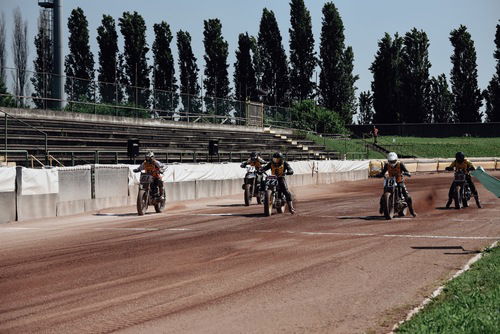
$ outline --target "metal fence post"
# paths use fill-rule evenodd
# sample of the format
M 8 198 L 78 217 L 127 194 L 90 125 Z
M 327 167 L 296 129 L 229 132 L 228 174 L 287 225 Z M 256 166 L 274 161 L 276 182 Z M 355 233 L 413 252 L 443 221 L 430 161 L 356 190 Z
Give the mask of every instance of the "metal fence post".
M 7 153 L 8 147 L 8 117 L 7 113 L 4 113 L 5 117 L 5 139 L 4 137 L 5 143 L 5 161 L 7 164 L 8 155 L 8 151 Z

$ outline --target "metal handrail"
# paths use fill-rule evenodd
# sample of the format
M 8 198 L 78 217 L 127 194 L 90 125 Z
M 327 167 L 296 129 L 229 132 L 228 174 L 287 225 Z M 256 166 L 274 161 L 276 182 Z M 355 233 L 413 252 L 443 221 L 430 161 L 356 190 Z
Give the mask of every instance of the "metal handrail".
M 34 168 L 34 161 L 38 162 L 42 167 L 45 167 L 45 164 L 44 164 L 38 159 L 33 155 L 29 155 L 29 156 L 31 159 L 31 168 Z
M 52 166 L 52 161 L 55 161 L 59 166 L 64 167 L 65 167 L 60 161 L 51 155 L 49 153 L 48 157 L 50 166 Z

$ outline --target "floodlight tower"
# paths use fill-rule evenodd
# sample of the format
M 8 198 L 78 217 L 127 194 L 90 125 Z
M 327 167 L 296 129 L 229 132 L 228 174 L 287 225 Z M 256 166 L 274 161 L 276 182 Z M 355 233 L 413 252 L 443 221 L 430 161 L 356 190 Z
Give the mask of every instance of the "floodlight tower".
M 51 36 L 52 40 L 53 56 L 53 67 L 54 65 L 52 80 L 52 97 L 53 101 L 51 104 L 57 109 L 61 109 L 64 107 L 63 98 L 64 85 L 63 72 L 63 63 L 62 40 L 62 30 L 63 0 L 38 0 L 38 5 L 48 12 L 48 17 L 52 18 L 46 27 L 52 32 Z

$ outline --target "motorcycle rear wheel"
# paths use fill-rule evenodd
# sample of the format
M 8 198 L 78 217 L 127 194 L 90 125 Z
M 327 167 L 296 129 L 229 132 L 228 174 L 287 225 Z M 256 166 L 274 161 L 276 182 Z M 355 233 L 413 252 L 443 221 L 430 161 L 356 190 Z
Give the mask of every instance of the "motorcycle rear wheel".
M 148 205 L 148 193 L 144 190 L 139 190 L 137 198 L 137 211 L 139 216 L 140 216 L 144 215 L 147 211 Z
M 257 203 L 257 204 L 261 205 L 259 204 L 262 204 L 263 192 L 260 192 L 260 190 L 256 197 Z
M 164 188 L 163 193 L 163 200 L 160 202 L 154 205 L 155 211 L 157 213 L 161 213 L 164 209 L 166 205 L 166 193 Z

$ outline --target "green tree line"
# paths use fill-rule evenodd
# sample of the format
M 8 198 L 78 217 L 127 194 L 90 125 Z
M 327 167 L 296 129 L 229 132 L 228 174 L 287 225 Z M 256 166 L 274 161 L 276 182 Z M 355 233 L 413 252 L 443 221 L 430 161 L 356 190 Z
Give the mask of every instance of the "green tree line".
M 216 18 L 204 20 L 204 64 L 203 81 L 200 86 L 200 75 L 189 32 L 179 31 L 175 34 L 178 57 L 176 66 L 171 47 L 174 36 L 167 21 L 154 24 L 154 40 L 151 50 L 146 40 L 147 27 L 143 17 L 138 12 L 126 12 L 117 20 L 105 14 L 97 31 L 98 52 L 96 63 L 90 47 L 88 23 L 82 8 L 73 8 L 67 23 L 69 35 L 69 52 L 65 60 L 66 82 L 65 91 L 71 101 L 90 101 L 139 107 L 156 114 L 180 109 L 189 112 L 200 112 L 202 101 L 197 97 L 203 92 L 206 112 L 228 117 L 232 106 L 228 99 L 261 101 L 268 105 L 295 108 L 290 117 L 309 119 L 320 110 L 331 113 L 344 124 L 351 124 L 356 113 L 359 123 L 480 122 L 485 115 L 487 121 L 499 121 L 500 117 L 500 26 L 497 25 L 494 56 L 497 62 L 496 72 L 484 92 L 478 88 L 475 44 L 466 27 L 461 26 L 450 32 L 450 42 L 454 50 L 450 58 L 453 67 L 448 79 L 444 73 L 432 78 L 429 73 L 431 66 L 428 50 L 430 42 L 425 31 L 414 28 L 403 35 L 386 33 L 378 42 L 378 49 L 370 67 L 373 77 L 370 91 L 363 92 L 356 98 L 358 76 L 354 74 L 354 49 L 345 43 L 344 26 L 341 15 L 333 2 L 325 2 L 322 11 L 321 33 L 318 40 L 319 52 L 315 52 L 315 39 L 313 35 L 311 15 L 303 0 L 290 0 L 289 55 L 285 51 L 274 11 L 263 8 L 257 36 L 243 32 L 239 34 L 231 88 L 228 73 L 228 44 L 224 38 L 222 22 Z M 34 63 L 35 71 L 42 73 L 51 73 L 50 39 L 41 24 L 35 39 L 36 56 Z M 51 95 L 46 76 L 37 74 L 32 78 L 34 103 L 41 108 L 45 102 L 40 97 Z M 118 45 L 118 31 L 122 34 L 124 43 L 121 51 Z M 311 104 L 320 107 L 309 111 L 312 115 L 306 115 Z M 484 100 L 487 115 L 480 114 Z M 318 67 L 319 81 L 313 77 Z M 152 52 L 152 67 L 147 63 Z M 0 77 L 0 91 L 2 86 L 3 81 Z M 97 74 L 98 83 L 93 82 Z M 177 83 L 176 69 L 179 73 Z

